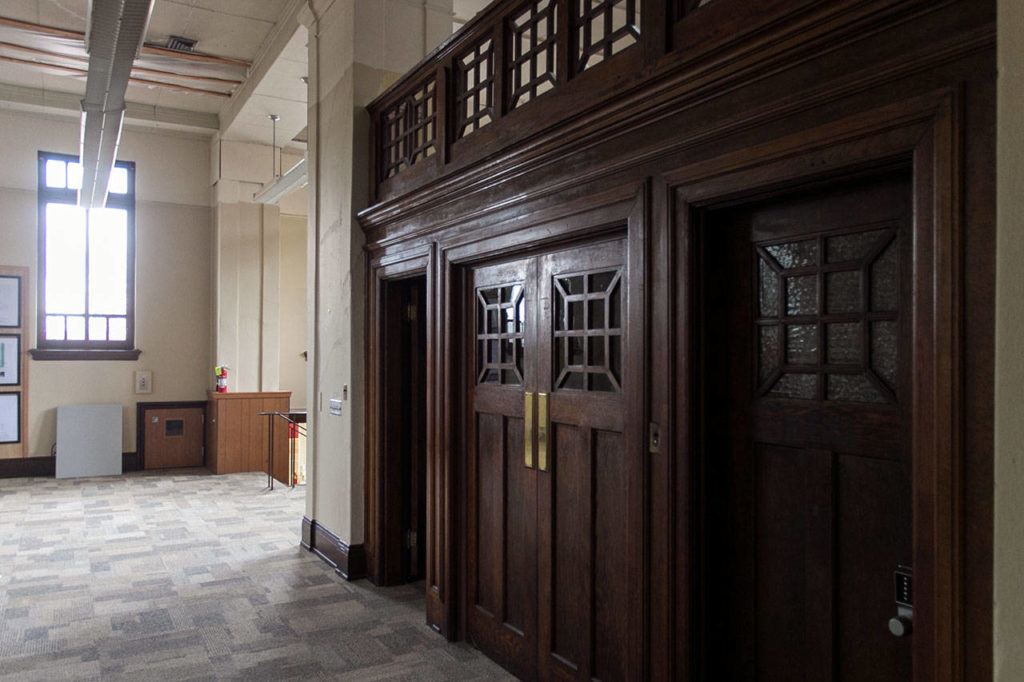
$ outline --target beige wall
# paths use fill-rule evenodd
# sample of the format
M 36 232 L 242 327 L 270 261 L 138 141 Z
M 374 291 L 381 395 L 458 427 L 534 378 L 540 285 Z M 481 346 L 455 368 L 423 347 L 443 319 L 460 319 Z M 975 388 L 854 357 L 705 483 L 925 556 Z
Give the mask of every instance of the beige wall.
M 136 346 L 143 351 L 137 362 L 109 362 L 29 361 L 29 456 L 48 456 L 55 441 L 56 406 L 68 404 L 118 403 L 123 406 L 123 451 L 136 451 L 135 404 L 139 401 L 201 400 L 211 380 L 210 359 L 210 216 L 207 174 L 208 142 L 204 139 L 168 134 L 151 134 L 125 129 L 117 158 L 137 162 L 136 260 Z M 37 261 L 36 246 L 36 156 L 38 151 L 78 154 L 79 120 L 0 110 L 0 144 L 4 150 L 4 163 L 0 164 L 0 213 L 5 217 L 0 227 L 0 263 L 30 267 L 29 308 L 35 310 Z M 153 394 L 135 395 L 133 371 L 139 369 L 153 371 Z M 30 332 L 30 348 L 35 346 L 35 329 Z
M 293 409 L 305 409 L 307 405 L 306 361 L 302 354 L 307 351 L 306 304 L 306 237 L 307 219 L 305 215 L 288 215 L 282 213 L 279 228 L 279 283 L 279 335 L 280 343 L 279 366 L 279 389 L 292 392 L 291 405 Z
M 994 665 L 996 679 L 1008 682 L 1020 680 L 1024 670 L 1024 493 L 1024 342 L 1024 209 L 1024 3 L 1019 0 L 1000 0 L 998 35 L 998 96 L 997 217 L 996 406 L 994 589 L 995 640 Z
M 363 407 L 364 287 L 365 261 L 362 233 L 354 215 L 367 204 L 369 126 L 364 107 L 393 80 L 393 74 L 407 71 L 451 32 L 451 0 L 356 0 L 344 3 L 321 0 L 302 12 L 301 20 L 309 29 L 309 122 L 310 226 L 307 245 L 310 361 L 307 374 L 311 398 L 308 466 L 311 483 L 307 490 L 307 515 L 340 536 L 348 544 L 363 543 Z M 331 397 L 343 398 L 343 415 L 333 416 L 326 410 Z

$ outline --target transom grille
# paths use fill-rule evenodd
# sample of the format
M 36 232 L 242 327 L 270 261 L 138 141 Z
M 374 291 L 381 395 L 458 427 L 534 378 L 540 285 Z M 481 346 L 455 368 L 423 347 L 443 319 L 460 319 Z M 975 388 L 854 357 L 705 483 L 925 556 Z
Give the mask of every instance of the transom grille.
M 598 64 L 639 41 L 640 33 L 640 19 L 639 0 L 576 0 L 575 28 L 577 42 L 576 71 L 581 72 Z
M 557 21 L 555 0 L 541 0 L 528 4 L 521 13 L 512 17 L 509 22 L 511 42 L 511 58 L 509 62 L 509 73 L 511 77 L 511 94 L 508 108 L 514 109 L 553 88 L 556 80 L 556 55 Z
M 382 144 L 381 151 L 381 179 L 387 179 L 422 160 L 431 156 L 436 152 L 437 124 L 436 82 L 432 77 L 391 107 L 383 111 L 381 115 Z
M 458 76 L 456 92 L 457 138 L 461 138 L 489 124 L 494 118 L 494 58 L 492 40 L 488 38 L 480 42 L 471 50 L 455 61 Z

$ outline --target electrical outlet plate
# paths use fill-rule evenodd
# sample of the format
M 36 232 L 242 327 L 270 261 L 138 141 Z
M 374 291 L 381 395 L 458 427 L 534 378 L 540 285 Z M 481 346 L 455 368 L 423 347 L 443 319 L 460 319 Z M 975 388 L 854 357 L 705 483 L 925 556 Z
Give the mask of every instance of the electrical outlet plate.
M 135 394 L 148 394 L 152 393 L 152 371 L 148 370 L 139 370 L 134 372 Z

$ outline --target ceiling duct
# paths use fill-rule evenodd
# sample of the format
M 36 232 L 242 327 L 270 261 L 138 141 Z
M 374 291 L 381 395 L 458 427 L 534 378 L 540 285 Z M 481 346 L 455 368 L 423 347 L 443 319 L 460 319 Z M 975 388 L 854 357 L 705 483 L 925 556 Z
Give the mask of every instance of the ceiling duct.
M 83 174 L 78 205 L 85 207 L 101 207 L 105 204 L 110 173 L 115 160 L 125 109 L 125 95 L 133 64 L 144 39 L 152 7 L 152 0 L 90 0 L 86 44 L 89 60 L 85 97 L 82 101 L 81 156 Z

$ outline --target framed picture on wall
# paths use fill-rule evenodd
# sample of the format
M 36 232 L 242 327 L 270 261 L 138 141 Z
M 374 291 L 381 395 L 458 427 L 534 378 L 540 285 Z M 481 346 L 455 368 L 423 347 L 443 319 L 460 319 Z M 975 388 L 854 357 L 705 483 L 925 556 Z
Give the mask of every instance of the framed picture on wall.
M 17 392 L 0 393 L 0 444 L 20 443 L 20 400 L 21 394 Z
M 21 311 L 20 307 L 21 295 L 21 277 L 4 275 L 0 277 L 0 327 L 21 327 Z
M 0 386 L 15 385 L 20 385 L 20 335 L 15 334 L 11 335 L 0 334 Z

